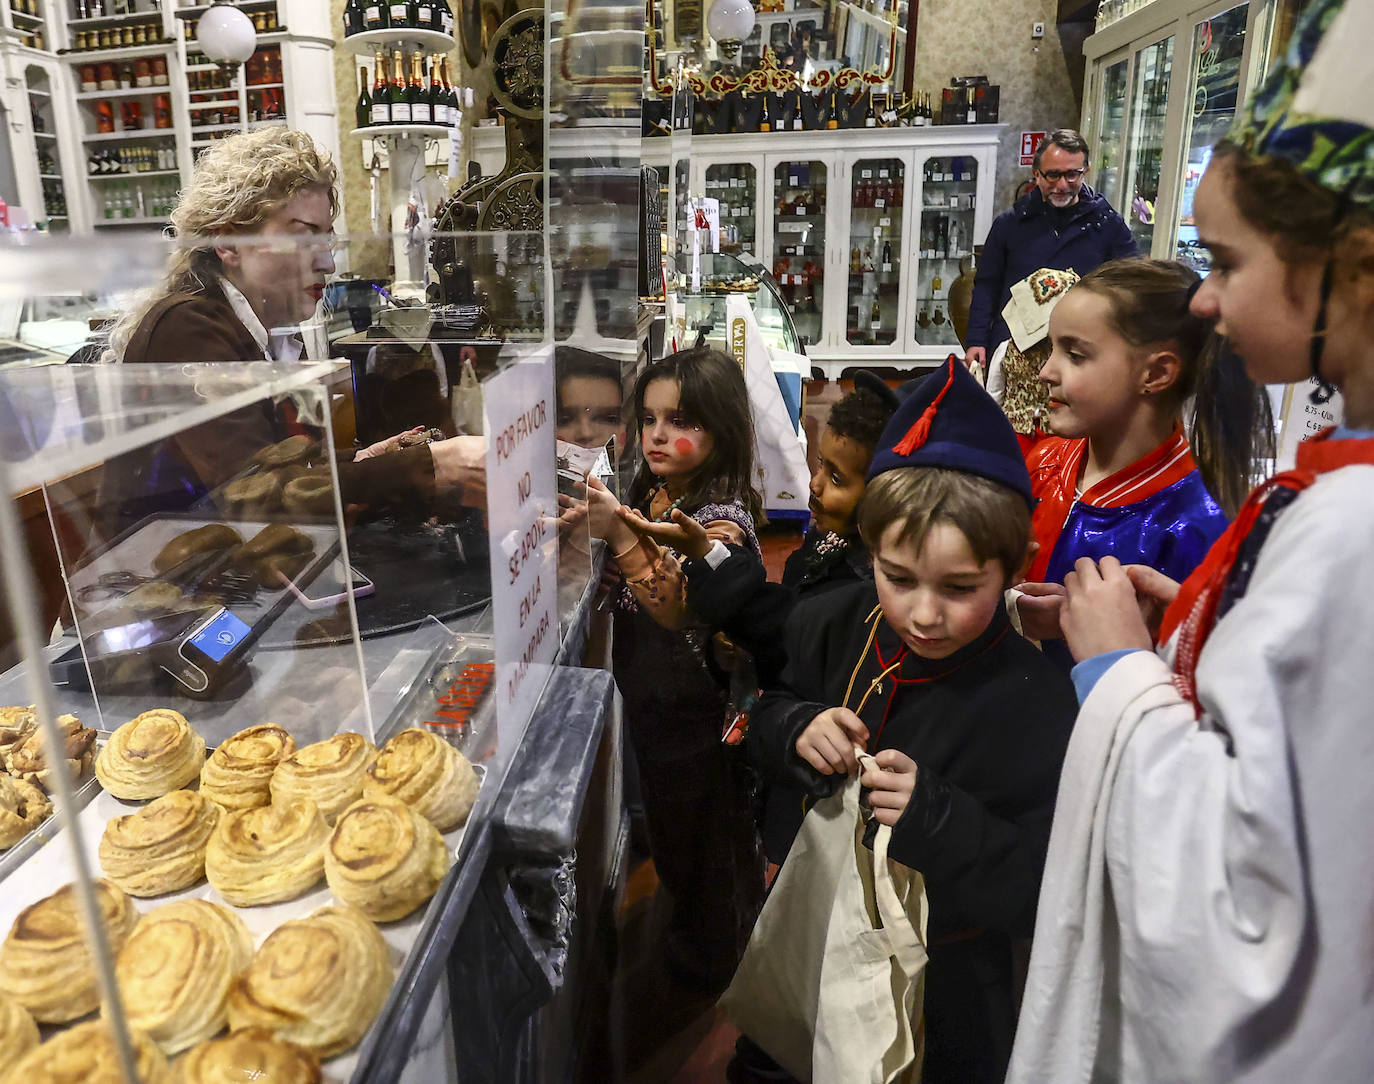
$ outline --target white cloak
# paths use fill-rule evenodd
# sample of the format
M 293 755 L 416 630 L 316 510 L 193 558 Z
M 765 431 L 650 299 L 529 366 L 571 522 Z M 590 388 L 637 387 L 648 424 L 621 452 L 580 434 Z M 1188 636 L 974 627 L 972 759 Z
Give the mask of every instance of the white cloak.
M 1326 473 L 1281 513 L 1263 547 L 1246 595 L 1217 623 L 1201 654 L 1197 675 L 1202 720 L 1174 688 L 1167 658 L 1143 651 L 1124 656 L 1103 676 L 1082 706 L 1064 765 L 1009 1084 L 1073 1084 L 1092 1081 L 1356 1082 L 1374 1080 L 1374 467 L 1361 465 Z

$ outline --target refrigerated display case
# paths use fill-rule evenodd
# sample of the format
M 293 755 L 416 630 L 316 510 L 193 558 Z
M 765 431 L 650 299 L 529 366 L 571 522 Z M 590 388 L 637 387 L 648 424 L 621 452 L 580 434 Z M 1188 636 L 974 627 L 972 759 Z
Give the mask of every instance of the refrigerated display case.
M 1192 198 L 1216 144 L 1225 136 L 1240 104 L 1263 77 L 1276 48 L 1275 31 L 1297 0 L 1217 0 L 1203 5 L 1194 0 L 1155 0 L 1089 38 L 1083 47 L 1088 66 L 1081 126 L 1091 148 L 1089 181 L 1107 198 L 1127 222 L 1143 253 L 1160 258 L 1178 258 L 1205 272 L 1209 262 L 1192 225 Z

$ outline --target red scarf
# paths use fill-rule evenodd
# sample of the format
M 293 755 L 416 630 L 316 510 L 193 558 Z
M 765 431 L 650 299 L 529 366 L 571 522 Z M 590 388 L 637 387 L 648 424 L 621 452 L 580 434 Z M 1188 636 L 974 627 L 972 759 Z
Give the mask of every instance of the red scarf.
M 1166 644 L 1176 629 L 1180 633 L 1174 668 L 1174 684 L 1201 715 L 1201 708 L 1197 698 L 1196 671 L 1201 651 L 1217 620 L 1217 609 L 1243 544 L 1258 519 L 1269 496 L 1280 487 L 1298 492 L 1310 486 L 1321 474 L 1351 465 L 1374 464 L 1374 438 L 1328 440 L 1334 429 L 1328 429 L 1298 445 L 1295 469 L 1280 473 L 1255 489 L 1225 533 L 1216 541 L 1201 564 L 1184 583 L 1164 616 L 1157 642 Z

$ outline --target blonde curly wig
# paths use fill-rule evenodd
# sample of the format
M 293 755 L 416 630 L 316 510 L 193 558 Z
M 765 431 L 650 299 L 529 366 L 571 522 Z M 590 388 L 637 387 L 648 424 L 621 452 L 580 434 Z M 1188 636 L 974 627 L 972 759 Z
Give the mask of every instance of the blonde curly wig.
M 172 214 L 169 235 L 177 242 L 162 282 L 131 306 L 112 328 L 102 361 L 121 361 L 132 334 L 152 306 L 170 294 L 200 289 L 220 271 L 221 262 L 213 247 L 218 238 L 251 235 L 269 217 L 302 191 L 325 190 L 329 196 L 332 217 L 338 214 L 337 168 L 328 153 L 319 148 L 307 133 L 281 127 L 272 127 L 233 136 L 213 143 L 197 160 L 190 184 L 182 189 Z

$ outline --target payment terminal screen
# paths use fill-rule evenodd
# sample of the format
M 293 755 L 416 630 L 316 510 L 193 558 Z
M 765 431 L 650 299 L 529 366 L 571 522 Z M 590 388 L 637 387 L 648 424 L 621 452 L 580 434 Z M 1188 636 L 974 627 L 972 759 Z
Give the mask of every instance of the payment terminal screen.
M 214 662 L 219 662 L 240 642 L 250 633 L 250 627 L 240 619 L 226 610 L 193 636 L 189 642 Z

